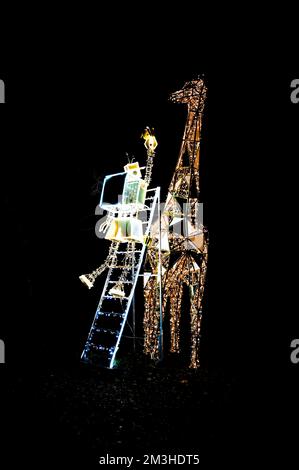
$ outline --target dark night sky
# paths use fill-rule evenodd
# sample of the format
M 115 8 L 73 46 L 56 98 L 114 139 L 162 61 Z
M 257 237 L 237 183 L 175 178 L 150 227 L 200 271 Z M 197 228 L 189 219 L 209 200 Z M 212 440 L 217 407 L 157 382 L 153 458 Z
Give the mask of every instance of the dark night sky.
M 58 412 L 64 415 L 70 390 L 67 370 L 78 367 L 80 354 L 100 295 L 101 282 L 90 292 L 80 283 L 78 276 L 97 267 L 105 256 L 104 241 L 96 239 L 94 210 L 99 197 L 94 191 L 97 181 L 109 173 L 120 170 L 126 162 L 125 153 L 133 154 L 141 163 L 145 155 L 140 133 L 146 124 L 155 127 L 159 144 L 153 182 L 166 192 L 177 158 L 186 116 L 184 106 L 169 103 L 168 96 L 193 77 L 204 72 L 208 87 L 208 99 L 204 120 L 201 169 L 202 197 L 205 204 L 204 218 L 210 233 L 207 294 L 205 304 L 203 355 L 210 379 L 194 391 L 200 395 L 207 385 L 208 404 L 206 413 L 211 451 L 209 463 L 217 456 L 222 464 L 247 461 L 263 463 L 282 455 L 283 469 L 295 453 L 298 422 L 298 366 L 290 363 L 290 340 L 299 337 L 297 297 L 298 238 L 297 234 L 298 142 L 299 105 L 290 103 L 290 81 L 299 76 L 294 67 L 299 52 L 291 48 L 299 42 L 289 37 L 296 29 L 294 11 L 288 10 L 285 25 L 281 4 L 277 22 L 274 7 L 264 17 L 260 8 L 234 9 L 214 7 L 210 23 L 203 3 L 174 6 L 147 4 L 112 3 L 112 14 L 102 7 L 95 12 L 79 4 L 63 9 L 33 10 L 34 29 L 22 14 L 20 27 L 14 14 L 14 26 L 1 43 L 0 78 L 5 79 L 7 104 L 0 109 L 1 203 L 1 287 L 0 338 L 6 342 L 6 363 L 3 376 L 12 375 L 18 393 L 2 403 L 8 411 L 7 427 L 0 412 L 1 427 L 11 439 L 7 452 L 10 463 L 17 456 L 24 465 L 26 454 L 37 454 L 40 468 L 40 457 L 61 462 L 54 443 L 60 441 L 63 449 L 67 437 L 64 427 L 46 428 Z M 45 419 L 38 403 L 30 408 L 40 393 L 36 378 L 59 365 L 65 378 L 60 406 L 46 407 L 50 419 Z M 76 380 L 73 385 L 80 400 L 74 399 L 72 418 L 77 433 L 78 414 L 85 420 L 87 394 L 82 394 Z M 230 399 L 234 406 L 230 407 L 222 387 L 213 387 L 213 376 L 220 377 L 234 378 Z M 201 409 L 195 432 L 206 434 Z M 28 423 L 36 421 L 35 415 L 40 415 L 40 425 L 30 434 Z M 47 452 L 43 454 L 38 442 L 47 440 Z M 154 405 L 153 420 L 164 411 Z M 68 458 L 76 454 L 72 439 Z M 112 402 L 116 391 L 104 385 L 105 392 L 111 390 Z M 79 369 L 80 382 L 84 384 L 84 373 Z M 1 31 L 8 19 L 4 13 Z M 184 431 L 184 424 L 178 432 L 178 438 Z M 22 386 L 18 378 L 27 377 Z M 99 419 L 96 432 L 103 425 Z
M 186 115 L 185 107 L 169 103 L 168 96 L 196 74 L 205 73 L 209 89 L 202 144 L 202 196 L 206 205 L 205 218 L 211 237 L 206 328 L 209 332 L 208 354 L 212 365 L 239 367 L 246 355 L 262 365 L 267 358 L 259 356 L 259 347 L 266 347 L 265 338 L 269 336 L 269 317 L 276 326 L 280 315 L 268 305 L 273 295 L 266 285 L 266 270 L 277 258 L 282 265 L 285 261 L 279 255 L 287 228 L 293 222 L 281 222 L 280 196 L 287 193 L 289 202 L 293 195 L 293 180 L 296 109 L 289 101 L 289 84 L 293 76 L 275 73 L 275 81 L 269 79 L 269 72 L 224 68 L 212 71 L 199 61 L 191 67 L 181 65 L 150 70 L 146 67 L 106 67 L 105 71 L 86 66 L 83 73 L 64 65 L 55 74 L 43 69 L 19 81 L 18 75 L 7 75 L 7 95 L 9 102 L 1 112 L 3 148 L 2 157 L 4 204 L 4 223 L 3 264 L 5 308 L 1 320 L 1 334 L 6 340 L 8 354 L 14 364 L 23 362 L 24 350 L 32 363 L 55 362 L 76 363 L 99 297 L 99 291 L 86 291 L 77 276 L 96 267 L 104 257 L 104 243 L 95 237 L 93 229 L 97 219 L 93 214 L 98 198 L 94 191 L 97 181 L 107 174 L 120 170 L 126 162 L 125 153 L 133 154 L 141 163 L 145 156 L 140 133 L 146 124 L 155 127 L 159 144 L 154 172 L 154 183 L 161 185 L 165 195 L 177 157 Z M 287 178 L 290 182 L 286 190 L 281 188 Z M 272 286 L 280 283 L 274 275 Z

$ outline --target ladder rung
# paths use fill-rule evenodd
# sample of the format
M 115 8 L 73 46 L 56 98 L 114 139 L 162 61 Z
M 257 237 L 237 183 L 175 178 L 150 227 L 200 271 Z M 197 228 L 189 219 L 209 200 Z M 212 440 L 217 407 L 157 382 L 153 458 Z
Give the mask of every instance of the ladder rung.
M 106 328 L 93 327 L 93 331 L 100 332 L 107 332 L 112 333 L 118 336 L 120 332 L 119 330 L 115 330 Z
M 146 192 L 148 192 L 146 193 L 156 191 L 158 188 L 149 188 L 149 190 L 148 188 Z
M 112 355 L 114 350 L 115 350 L 115 347 L 113 346 L 109 348 L 104 346 L 98 345 L 87 340 L 87 345 L 88 347 L 92 347 L 96 349 L 97 350 L 105 351 L 111 355 Z
M 129 251 L 117 251 L 116 254 L 120 254 L 133 253 L 142 253 L 142 250 L 131 250 Z
M 108 281 L 108 284 L 116 284 L 118 282 L 125 284 L 133 284 L 134 281 L 122 281 L 116 280 L 114 281 Z
M 112 265 L 114 266 L 109 266 L 109 269 L 124 269 L 124 268 L 128 269 L 132 269 L 133 265 L 132 265 L 128 267 L 129 266 L 119 265 Z
M 125 317 L 125 313 L 113 312 L 104 312 L 98 311 L 97 314 L 98 316 L 102 315 L 111 316 L 122 316 L 123 318 Z
M 117 297 L 109 295 L 105 295 L 104 298 L 109 299 L 114 299 L 123 300 L 127 300 L 130 298 L 125 296 L 123 297 Z

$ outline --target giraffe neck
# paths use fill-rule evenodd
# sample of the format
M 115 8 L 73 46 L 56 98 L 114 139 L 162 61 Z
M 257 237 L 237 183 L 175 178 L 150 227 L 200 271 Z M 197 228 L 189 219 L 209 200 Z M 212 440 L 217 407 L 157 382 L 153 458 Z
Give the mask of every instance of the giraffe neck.
M 197 196 L 199 193 L 199 173 L 200 151 L 200 139 L 202 120 L 202 114 L 197 111 L 194 107 L 194 102 L 192 105 L 188 104 L 188 114 L 178 160 L 174 174 L 169 188 L 169 192 L 178 197 L 186 199 L 190 198 L 190 190 L 195 184 Z
M 191 106 L 188 106 L 188 114 L 186 123 L 184 133 L 183 139 L 179 156 L 178 165 L 180 165 L 183 156 L 186 151 L 188 154 L 190 167 L 194 167 L 195 170 L 199 171 L 199 156 L 200 144 L 201 124 L 202 126 L 201 114 L 193 110 L 191 110 Z

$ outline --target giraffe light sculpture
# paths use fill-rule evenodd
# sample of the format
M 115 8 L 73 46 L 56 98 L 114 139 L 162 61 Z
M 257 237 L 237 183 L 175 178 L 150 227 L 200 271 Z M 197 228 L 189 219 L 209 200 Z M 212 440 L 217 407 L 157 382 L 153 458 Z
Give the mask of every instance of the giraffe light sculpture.
M 170 339 L 170 353 L 180 353 L 181 320 L 182 312 L 184 285 L 188 287 L 190 302 L 190 328 L 191 332 L 190 363 L 190 368 L 198 368 L 200 364 L 199 350 L 202 318 L 202 305 L 207 267 L 208 249 L 208 232 L 199 218 L 200 204 L 200 183 L 199 179 L 200 145 L 203 113 L 206 99 L 207 89 L 203 79 L 196 79 L 186 83 L 182 89 L 172 94 L 170 98 L 173 103 L 187 103 L 188 114 L 178 160 L 169 188 L 164 210 L 161 218 L 162 250 L 161 262 L 162 266 L 163 308 L 163 322 L 166 318 L 166 309 L 169 303 Z M 146 264 L 149 268 L 144 291 L 145 301 L 144 329 L 145 333 L 144 351 L 154 359 L 158 359 L 160 353 L 159 342 L 161 335 L 161 323 L 159 319 L 159 302 L 157 276 L 159 267 L 158 250 L 158 228 L 153 224 L 147 255 Z

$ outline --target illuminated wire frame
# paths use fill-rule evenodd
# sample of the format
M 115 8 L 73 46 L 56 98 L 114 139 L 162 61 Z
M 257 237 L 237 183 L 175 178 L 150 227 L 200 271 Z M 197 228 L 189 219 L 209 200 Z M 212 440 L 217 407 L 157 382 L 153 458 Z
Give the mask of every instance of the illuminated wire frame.
M 170 333 L 170 352 L 180 353 L 180 337 L 181 315 L 187 313 L 182 311 L 184 285 L 188 286 L 190 301 L 190 324 L 191 334 L 190 357 L 190 368 L 197 368 L 200 364 L 199 349 L 200 343 L 202 316 L 202 304 L 207 267 L 208 249 L 208 233 L 206 229 L 198 220 L 196 213 L 196 208 L 200 200 L 199 168 L 200 160 L 200 145 L 203 113 L 206 99 L 207 89 L 202 79 L 198 79 L 187 82 L 182 89 L 172 94 L 170 98 L 173 103 L 185 103 L 188 107 L 188 114 L 178 160 L 170 185 L 164 211 L 161 217 L 161 245 L 162 255 L 159 263 L 157 246 L 158 242 L 157 231 L 153 226 L 147 254 L 146 263 L 148 267 L 148 273 L 144 290 L 145 302 L 144 327 L 145 336 L 144 343 L 144 351 L 154 359 L 158 359 L 162 355 L 159 347 L 162 327 L 159 309 L 159 300 L 157 279 L 156 275 L 160 265 L 163 274 L 162 283 L 163 296 L 162 303 L 163 320 L 165 320 L 166 309 L 169 303 Z M 183 234 L 173 229 L 179 223 L 184 223 L 184 228 Z M 188 215 L 182 209 L 182 204 L 188 204 Z
M 135 339 L 135 318 L 134 295 L 141 267 L 146 249 L 146 244 L 156 211 L 160 215 L 160 187 L 148 189 L 150 181 L 157 142 L 152 132 L 147 128 L 143 135 L 147 152 L 147 162 L 144 180 L 138 162 L 131 162 L 126 165 L 122 173 L 107 176 L 104 181 L 100 203 L 100 207 L 108 211 L 108 215 L 104 222 L 98 228 L 111 243 L 108 255 L 104 263 L 91 273 L 80 276 L 80 280 L 90 289 L 99 275 L 107 269 L 106 279 L 94 318 L 81 357 L 81 361 L 104 367 L 113 368 L 130 309 L 133 305 L 133 335 Z M 122 187 L 122 195 L 119 200 L 115 191 L 115 182 Z M 162 320 L 161 274 L 159 275 L 160 301 L 160 316 Z

